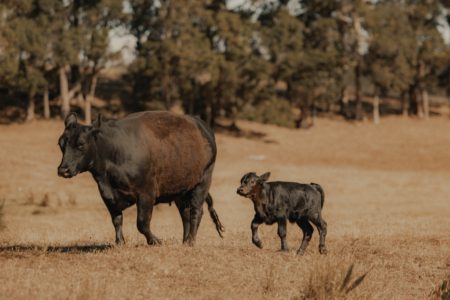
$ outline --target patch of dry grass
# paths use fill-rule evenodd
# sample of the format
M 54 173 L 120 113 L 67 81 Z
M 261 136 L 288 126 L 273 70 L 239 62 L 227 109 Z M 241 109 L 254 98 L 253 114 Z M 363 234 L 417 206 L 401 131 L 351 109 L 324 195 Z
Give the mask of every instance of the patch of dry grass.
M 127 244 L 122 247 L 113 247 L 114 230 L 108 213 L 101 200 L 96 186 L 89 174 L 82 174 L 69 181 L 56 177 L 56 168 L 61 157 L 56 141 L 62 130 L 62 124 L 53 122 L 38 122 L 31 125 L 0 126 L 0 193 L 6 200 L 2 220 L 7 227 L 0 232 L 0 298 L 32 299 L 89 298 L 95 299 L 116 298 L 256 299 L 344 298 L 355 299 L 420 299 L 445 295 L 445 284 L 450 268 L 450 205 L 448 198 L 450 191 L 449 120 L 433 118 L 428 122 L 387 118 L 378 126 L 363 124 L 353 125 L 336 121 L 319 120 L 317 127 L 305 132 L 243 122 L 238 124 L 248 131 L 264 133 L 264 139 L 244 139 L 221 134 L 217 136 L 219 153 L 211 191 L 218 214 L 227 230 L 223 240 L 219 238 L 208 215 L 203 216 L 196 247 L 192 248 L 181 245 L 182 225 L 175 206 L 162 205 L 153 210 L 152 231 L 164 241 L 161 247 L 148 247 L 135 227 L 136 210 L 133 206 L 124 213 L 124 233 Z M 280 253 L 276 226 L 261 226 L 260 235 L 266 248 L 259 250 L 251 244 L 250 224 L 253 214 L 251 202 L 234 194 L 241 175 L 249 171 L 272 171 L 272 180 L 290 180 L 320 183 L 326 190 L 324 217 L 328 224 L 328 256 L 318 255 L 318 235 L 316 230 L 304 257 L 294 255 L 301 241 L 301 232 L 296 225 L 288 225 L 289 253 Z M 370 270 L 353 290 L 351 286 Z

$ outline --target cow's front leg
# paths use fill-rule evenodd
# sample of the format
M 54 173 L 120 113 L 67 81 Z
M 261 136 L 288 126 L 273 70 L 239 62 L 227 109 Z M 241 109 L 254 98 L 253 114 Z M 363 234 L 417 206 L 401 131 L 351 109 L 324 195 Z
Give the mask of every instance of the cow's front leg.
M 288 251 L 288 245 L 286 239 L 286 219 L 283 219 L 278 221 L 278 234 L 280 238 L 281 242 L 281 251 Z
M 142 233 L 146 238 L 147 244 L 152 245 L 158 245 L 162 242 L 152 233 L 150 229 L 150 225 L 152 214 L 153 208 L 155 201 L 155 197 L 151 195 L 147 194 L 143 194 L 138 196 L 137 203 L 137 227 L 140 233 Z
M 111 216 L 112 220 L 115 230 L 116 241 L 115 241 L 117 245 L 121 245 L 125 244 L 125 240 L 124 239 L 122 230 L 123 216 L 122 211 L 110 211 Z
M 105 184 L 99 183 L 99 188 L 101 196 L 111 216 L 111 219 L 115 229 L 116 244 L 120 245 L 125 243 L 122 230 L 123 217 L 122 210 L 127 207 L 121 207 L 115 204 L 114 198 L 114 194 L 112 190 L 109 185 Z
M 262 249 L 263 247 L 263 245 L 258 235 L 258 228 L 259 226 L 262 222 L 262 220 L 255 215 L 255 216 L 251 223 L 252 239 L 253 244 L 255 244 L 258 248 Z

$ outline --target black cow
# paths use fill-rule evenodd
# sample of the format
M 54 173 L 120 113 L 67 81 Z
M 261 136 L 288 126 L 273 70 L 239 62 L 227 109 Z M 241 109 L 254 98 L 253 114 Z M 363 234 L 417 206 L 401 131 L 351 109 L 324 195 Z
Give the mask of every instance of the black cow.
M 224 229 L 213 207 L 213 201 L 209 191 L 216 155 L 216 146 L 213 132 L 199 119 L 160 111 L 134 113 L 121 120 L 103 121 L 100 115 L 91 127 L 78 124 L 76 114 L 70 113 L 65 120 L 65 129 L 58 142 L 63 154 L 62 161 L 58 168 L 58 175 L 68 179 L 80 173 L 89 171 L 97 183 L 102 198 L 111 215 L 116 234 L 116 244 L 124 243 L 122 231 L 122 211 L 133 204 L 137 204 L 137 228 L 146 238 L 148 245 L 161 244 L 160 240 L 151 232 L 150 228 L 153 206 L 160 203 L 170 203 L 174 201 L 181 215 L 183 226 L 183 243 L 194 244 L 197 232 L 203 213 L 203 203 L 207 201 L 209 213 L 221 238 Z
M 288 246 L 286 240 L 286 224 L 288 219 L 292 223 L 296 222 L 303 232 L 303 240 L 296 254 L 303 255 L 306 248 L 313 234 L 313 228 L 308 221 L 310 221 L 318 228 L 320 236 L 319 252 L 326 255 L 327 251 L 325 244 L 325 239 L 327 231 L 327 224 L 320 214 L 324 203 L 324 192 L 320 185 L 314 183 L 308 184 L 304 184 L 292 182 L 266 182 L 270 175 L 269 171 L 258 177 L 253 171 L 244 175 L 241 180 L 241 184 L 237 191 L 238 194 L 251 199 L 254 205 L 255 215 L 251 223 L 252 237 L 252 241 L 257 247 L 262 248 L 262 243 L 258 236 L 257 230 L 260 224 L 264 223 L 269 224 L 278 223 L 278 234 L 281 240 L 281 251 L 288 251 Z

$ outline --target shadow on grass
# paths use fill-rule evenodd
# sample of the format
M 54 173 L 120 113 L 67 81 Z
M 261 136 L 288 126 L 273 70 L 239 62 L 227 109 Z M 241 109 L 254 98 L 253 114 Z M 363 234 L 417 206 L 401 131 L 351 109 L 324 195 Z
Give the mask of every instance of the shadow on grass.
M 91 245 L 81 245 L 59 246 L 47 246 L 25 245 L 18 245 L 0 246 L 0 253 L 27 252 L 33 252 L 40 251 L 38 252 L 57 253 L 85 253 L 100 252 L 108 250 L 114 247 L 110 244 L 93 244 Z
M 227 125 L 216 123 L 215 126 L 214 130 L 216 133 L 220 133 L 239 138 L 244 138 L 248 139 L 259 140 L 267 144 L 278 144 L 278 142 L 274 140 L 268 139 L 266 138 L 267 134 L 263 132 L 243 129 L 239 127 L 234 123 Z

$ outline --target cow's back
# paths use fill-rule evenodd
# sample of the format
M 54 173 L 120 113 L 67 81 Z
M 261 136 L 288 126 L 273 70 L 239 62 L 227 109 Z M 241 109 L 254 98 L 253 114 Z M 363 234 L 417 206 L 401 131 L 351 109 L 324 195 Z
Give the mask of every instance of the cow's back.
M 147 169 L 149 170 L 148 179 L 154 187 L 156 196 L 164 196 L 171 195 L 190 190 L 196 186 L 202 179 L 205 169 L 214 163 L 215 157 L 215 145 L 214 136 L 207 138 L 212 134 L 204 132 L 205 128 L 198 123 L 199 121 L 191 117 L 171 113 L 162 111 L 152 111 L 132 114 L 116 123 L 121 128 L 137 138 L 140 143 L 140 149 L 146 157 L 145 161 L 149 164 Z

